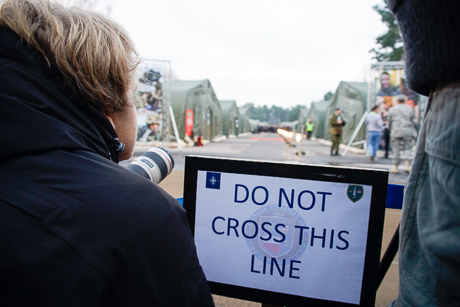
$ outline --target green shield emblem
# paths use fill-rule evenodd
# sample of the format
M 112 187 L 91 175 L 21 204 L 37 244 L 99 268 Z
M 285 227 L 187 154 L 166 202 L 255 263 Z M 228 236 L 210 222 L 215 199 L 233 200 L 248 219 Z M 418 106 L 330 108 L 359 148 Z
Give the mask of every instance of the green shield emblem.
M 350 200 L 355 203 L 356 202 L 360 200 L 363 196 L 364 192 L 363 186 L 357 185 L 349 185 L 347 191 L 347 195 Z

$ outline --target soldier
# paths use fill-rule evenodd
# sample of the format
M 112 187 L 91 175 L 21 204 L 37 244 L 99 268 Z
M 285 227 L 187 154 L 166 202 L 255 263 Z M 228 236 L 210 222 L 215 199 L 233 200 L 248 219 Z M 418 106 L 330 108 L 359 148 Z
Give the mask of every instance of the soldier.
M 398 104 L 390 109 L 388 117 L 389 123 L 389 129 L 391 134 L 391 138 L 390 140 L 394 155 L 394 168 L 389 171 L 392 173 L 399 173 L 398 166 L 402 157 L 405 161 L 405 172 L 409 173 L 412 157 L 412 149 L 415 143 L 416 131 L 415 114 L 413 109 L 405 104 L 406 96 L 400 95 L 398 98 Z
M 331 126 L 331 138 L 332 142 L 331 147 L 331 155 L 339 155 L 339 146 L 341 142 L 342 130 L 342 126 L 344 126 L 346 122 L 342 119 L 341 114 L 341 109 L 337 107 L 335 111 L 332 115 L 329 121 L 329 122 Z

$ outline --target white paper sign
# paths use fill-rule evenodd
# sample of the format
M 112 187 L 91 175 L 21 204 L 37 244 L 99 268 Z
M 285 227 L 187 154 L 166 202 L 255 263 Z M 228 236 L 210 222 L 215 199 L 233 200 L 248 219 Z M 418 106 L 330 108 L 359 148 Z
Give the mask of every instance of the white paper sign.
M 200 262 L 209 281 L 307 297 L 356 304 L 360 302 L 372 190 L 372 186 L 331 182 L 218 172 L 198 171 L 196 202 L 195 229 L 195 240 Z

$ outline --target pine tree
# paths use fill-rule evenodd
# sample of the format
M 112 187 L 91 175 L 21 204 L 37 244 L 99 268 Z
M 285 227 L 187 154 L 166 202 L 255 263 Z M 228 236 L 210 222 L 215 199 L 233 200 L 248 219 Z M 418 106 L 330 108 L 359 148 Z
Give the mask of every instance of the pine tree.
M 388 61 L 400 61 L 404 59 L 404 49 L 402 37 L 400 33 L 399 27 L 392 12 L 388 8 L 385 0 L 383 6 L 377 5 L 373 6 L 373 8 L 381 17 L 382 22 L 388 27 L 388 31 L 384 34 L 377 37 L 376 39 L 376 43 L 379 47 L 377 48 L 379 49 L 373 48 L 368 52 L 376 54 L 372 58 L 375 59 L 379 62 Z
M 324 95 L 324 101 L 328 101 L 333 97 L 333 93 L 330 91 L 329 91 L 325 94 Z

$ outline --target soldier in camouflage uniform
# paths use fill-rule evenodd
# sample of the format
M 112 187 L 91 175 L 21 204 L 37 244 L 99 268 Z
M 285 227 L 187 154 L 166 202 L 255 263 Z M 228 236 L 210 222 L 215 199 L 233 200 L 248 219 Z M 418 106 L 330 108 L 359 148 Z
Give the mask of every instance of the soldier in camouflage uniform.
M 332 115 L 329 121 L 329 123 L 331 126 L 331 142 L 332 140 L 331 149 L 331 155 L 339 155 L 339 148 L 341 141 L 342 132 L 342 128 L 345 124 L 345 122 L 341 116 L 341 109 L 337 107 L 335 111 Z
M 415 143 L 416 134 L 415 113 L 413 109 L 405 104 L 406 97 L 403 95 L 398 96 L 398 104 L 390 109 L 388 116 L 390 135 L 390 140 L 394 155 L 394 160 L 395 168 L 389 171 L 392 173 L 398 173 L 399 169 L 398 168 L 401 158 L 405 160 L 405 171 L 409 174 L 411 161 L 413 157 L 412 150 Z

